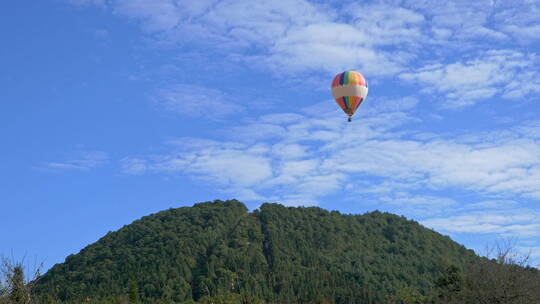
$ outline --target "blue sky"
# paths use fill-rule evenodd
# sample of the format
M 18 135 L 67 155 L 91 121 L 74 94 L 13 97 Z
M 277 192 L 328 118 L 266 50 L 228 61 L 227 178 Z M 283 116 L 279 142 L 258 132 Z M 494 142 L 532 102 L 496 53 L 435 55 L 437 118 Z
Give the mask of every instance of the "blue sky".
M 171 207 L 188 206 L 201 201 L 237 198 L 253 209 L 267 201 L 293 205 L 315 205 L 348 213 L 362 213 L 376 209 L 405 215 L 479 252 L 496 240 L 512 238 L 518 249 L 540 259 L 540 1 L 406 1 L 208 0 L 194 1 L 164 0 L 19 0 L 0 3 L 0 66 L 0 137 L 2 141 L 0 185 L 0 253 L 29 261 L 44 261 L 47 268 L 105 235 L 142 216 Z M 335 74 L 349 69 L 360 71 L 370 82 L 370 93 L 350 124 L 330 95 L 330 82 Z

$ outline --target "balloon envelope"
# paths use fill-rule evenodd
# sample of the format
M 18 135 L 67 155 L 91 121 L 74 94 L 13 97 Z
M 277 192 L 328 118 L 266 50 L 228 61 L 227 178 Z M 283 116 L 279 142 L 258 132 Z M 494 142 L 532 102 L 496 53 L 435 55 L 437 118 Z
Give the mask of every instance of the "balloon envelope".
M 332 83 L 332 93 L 333 97 L 346 114 L 350 117 L 353 115 L 362 102 L 367 96 L 368 90 L 367 83 L 363 75 L 355 71 L 345 71 L 335 76 Z

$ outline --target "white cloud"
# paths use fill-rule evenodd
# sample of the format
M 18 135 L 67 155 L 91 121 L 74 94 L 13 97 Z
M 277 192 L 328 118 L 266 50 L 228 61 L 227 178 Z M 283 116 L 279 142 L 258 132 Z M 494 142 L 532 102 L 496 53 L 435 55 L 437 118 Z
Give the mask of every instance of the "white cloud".
M 189 2 L 177 0 L 108 0 L 108 6 L 117 13 L 142 22 L 144 29 L 163 43 L 207 47 L 211 45 L 210 51 L 217 51 L 231 59 L 240 60 L 282 73 L 304 73 L 308 71 L 320 71 L 333 74 L 344 69 L 357 68 L 373 78 L 391 76 L 403 71 L 410 65 L 428 57 L 446 55 L 465 54 L 464 50 L 489 50 L 504 43 L 513 43 L 512 39 L 535 41 L 540 25 L 537 16 L 540 10 L 537 3 L 521 0 L 516 2 L 485 0 L 471 2 L 466 0 L 440 1 L 433 0 L 419 1 L 404 1 L 399 5 L 391 1 L 377 1 L 336 6 L 308 0 L 259 1 L 255 3 L 247 0 L 206 0 Z M 453 69 L 488 81 L 483 77 L 498 66 L 467 61 L 451 65 L 446 72 L 452 74 Z M 458 99 L 463 104 L 472 103 L 481 96 L 492 95 L 498 92 L 490 87 L 484 87 L 476 91 L 468 89 L 466 98 Z M 70 0 L 76 3 L 104 5 L 104 0 Z M 527 91 L 538 92 L 538 85 Z
M 325 22 L 292 28 L 285 37 L 276 41 L 275 45 L 270 48 L 268 58 L 264 61 L 277 70 L 282 71 L 300 72 L 308 70 L 321 70 L 333 73 L 353 67 L 368 75 L 390 75 L 402 70 L 402 65 L 399 56 L 392 56 L 388 53 L 374 48 L 370 43 L 370 37 L 363 31 L 351 25 L 332 22 Z M 259 61 L 259 56 L 254 58 Z
M 392 200 L 404 205 L 416 200 L 418 204 L 431 202 L 440 207 L 449 205 L 452 201 L 444 201 L 428 194 L 417 196 L 410 194 L 399 196 L 398 192 L 462 189 L 485 196 L 515 196 L 532 199 L 540 199 L 540 146 L 537 121 L 525 122 L 513 128 L 472 135 L 415 134 L 403 126 L 412 119 L 411 111 L 415 111 L 416 100 L 409 98 L 394 101 L 381 99 L 381 105 L 365 111 L 359 123 L 348 124 L 336 118 L 338 114 L 334 111 L 320 113 L 316 116 L 283 113 L 264 116 L 259 120 L 251 120 L 223 132 L 229 139 L 214 141 L 180 140 L 185 150 L 174 152 L 158 157 L 130 160 L 134 164 L 126 171 L 135 173 L 148 166 L 157 171 L 167 172 L 169 168 L 176 172 L 182 172 L 203 178 L 229 189 L 248 189 L 264 197 L 274 197 L 271 192 L 278 187 L 282 197 L 293 195 L 307 197 L 315 201 L 321 197 L 349 187 L 363 189 L 363 193 L 385 197 L 388 202 Z M 382 179 L 388 183 L 383 187 L 376 182 L 365 186 L 364 181 Z
M 51 169 L 58 170 L 74 170 L 85 171 L 93 169 L 105 163 L 108 159 L 108 154 L 104 152 L 100 151 L 81 151 L 74 153 L 73 157 L 71 157 L 64 161 L 50 162 L 45 164 L 46 167 Z
M 539 63 L 536 55 L 518 49 L 506 50 L 500 45 L 512 39 L 532 39 L 539 23 L 535 14 L 538 4 L 520 1 L 527 10 L 522 19 L 517 17 L 522 10 L 516 5 L 488 0 L 474 2 L 459 0 L 442 2 L 434 0 L 405 1 L 398 5 L 391 1 L 333 6 L 304 0 L 262 1 L 255 3 L 245 0 L 201 1 L 189 2 L 174 0 L 145 1 L 112 0 L 107 3 L 117 13 L 142 22 L 144 29 L 156 38 L 174 43 L 204 46 L 213 45 L 212 50 L 238 60 L 242 60 L 284 73 L 304 75 L 307 70 L 328 73 L 355 67 L 374 78 L 392 76 L 401 73 L 399 79 L 424 87 L 423 93 L 443 95 L 442 107 L 457 108 L 471 105 L 483 100 L 501 98 L 519 98 L 540 92 L 540 73 L 534 67 Z M 539 146 L 534 127 L 527 126 L 529 134 L 514 129 L 504 140 L 496 138 L 500 132 L 494 131 L 489 140 L 484 136 L 452 138 L 438 134 L 414 133 L 396 127 L 417 119 L 407 113 L 415 108 L 418 102 L 414 97 L 389 100 L 378 98 L 372 107 L 363 108 L 362 124 L 348 125 L 326 118 L 337 112 L 318 114 L 277 113 L 248 121 L 219 133 L 229 138 L 221 141 L 201 143 L 189 153 L 185 151 L 149 158 L 129 158 L 125 160 L 126 171 L 135 172 L 172 170 L 187 172 L 236 188 L 246 187 L 255 193 L 269 190 L 270 185 L 290 181 L 286 195 L 299 195 L 319 178 L 328 180 L 329 189 L 341 189 L 343 181 L 358 176 L 386 178 L 392 182 L 418 188 L 440 189 L 457 187 L 488 194 L 509 194 L 534 198 L 539 198 Z M 189 84 L 182 84 L 161 90 L 156 98 L 158 103 L 171 110 L 188 115 L 205 115 L 212 108 L 212 116 L 223 116 L 242 112 L 246 106 L 233 101 L 225 92 Z M 247 171 L 258 171 L 257 183 L 249 184 L 246 177 L 235 169 L 226 169 L 226 163 L 245 166 Z M 417 70 L 407 69 L 414 63 L 423 66 Z M 431 62 L 434 53 L 443 59 Z M 302 178 L 293 174 L 306 169 Z M 463 57 L 457 61 L 450 53 Z M 268 145 L 263 149 L 259 146 L 263 142 Z M 218 172 L 227 178 L 216 177 Z
M 429 217 L 421 222 L 428 227 L 444 232 L 454 234 L 469 235 L 476 235 L 476 238 L 486 236 L 493 239 L 493 237 L 501 239 L 516 241 L 521 245 L 515 248 L 521 254 L 527 255 L 531 249 L 538 245 L 538 238 L 540 235 L 540 211 L 524 207 L 520 202 L 509 200 L 491 200 L 468 204 L 463 204 L 456 208 L 450 209 L 436 217 Z M 475 249 L 480 250 L 479 244 L 474 244 Z M 532 253 L 531 258 L 537 258 Z M 515 244 L 509 244 L 512 248 Z M 480 253 L 485 254 L 488 252 L 481 252 Z
M 487 201 L 476 202 L 478 203 L 467 204 L 467 205 L 460 208 L 460 210 L 468 210 L 489 209 L 493 210 L 510 209 L 518 207 L 519 203 L 515 201 L 511 200 L 485 200 Z
M 259 153 L 247 153 L 241 150 L 220 149 L 216 150 L 205 151 L 194 157 L 187 167 L 188 172 L 196 174 L 204 179 L 208 179 L 219 184 L 226 185 L 230 185 L 236 188 L 254 187 L 272 175 L 272 170 L 269 159 L 264 156 L 260 156 Z
M 526 26 L 508 25 L 504 27 L 505 31 L 510 33 L 517 37 L 521 40 L 529 41 L 530 40 L 537 40 L 540 35 L 540 24 L 533 24 L 535 25 Z
M 377 75 L 390 75 L 402 69 L 404 63 L 415 56 L 408 48 L 425 39 L 419 25 L 424 22 L 423 16 L 409 9 L 393 7 L 383 4 L 367 6 L 352 5 L 339 11 L 328 6 L 304 0 L 287 0 L 281 1 L 263 0 L 256 3 L 245 0 L 201 1 L 189 2 L 173 0 L 146 1 L 142 0 L 112 0 L 108 2 L 116 13 L 141 21 L 144 29 L 162 42 L 169 44 L 212 46 L 213 51 L 224 50 L 229 57 L 247 61 L 250 64 L 261 64 L 281 72 L 290 72 L 322 69 L 331 73 L 353 67 L 362 69 L 366 73 Z M 400 43 L 406 48 L 394 52 L 390 52 L 379 47 Z
M 220 117 L 244 111 L 244 107 L 238 103 L 234 102 L 232 98 L 227 94 L 218 90 L 195 85 L 177 84 L 160 90 L 155 98 L 156 103 L 171 111 L 184 115 L 197 116 L 204 116 L 208 118 Z
M 497 1 L 499 8 L 493 16 L 494 22 L 498 28 L 512 36 L 520 43 L 531 43 L 540 40 L 540 21 L 538 18 L 540 11 L 540 4 L 538 1 L 520 0 L 516 1 Z
M 362 116 L 375 116 L 380 115 L 384 113 L 393 113 L 407 111 L 413 109 L 418 105 L 419 101 L 417 98 L 408 96 L 403 97 L 399 98 L 387 98 L 376 96 L 369 99 L 370 106 L 362 108 Z
M 369 194 L 376 194 L 372 200 L 376 204 L 380 206 L 381 204 L 399 214 L 404 214 L 418 218 L 424 218 L 427 216 L 443 215 L 460 203 L 451 198 L 428 194 L 410 193 L 411 185 L 403 184 L 396 182 L 386 182 L 379 185 L 366 185 L 366 189 L 353 189 L 354 192 L 359 193 L 358 201 L 370 197 Z
M 210 53 L 217 53 L 228 61 L 244 63 L 252 68 L 274 71 L 279 77 L 326 78 L 342 70 L 358 69 L 375 83 L 384 79 L 396 79 L 419 88 L 414 89 L 428 95 L 434 94 L 440 109 L 453 109 L 467 107 L 483 101 L 497 102 L 501 99 L 520 99 L 540 93 L 540 72 L 537 67 L 540 60 L 529 50 L 517 46 L 516 40 L 530 42 L 540 37 L 536 33 L 540 27 L 537 16 L 538 5 L 527 0 L 512 4 L 489 0 L 474 1 L 456 0 L 443 2 L 434 0 L 394 2 L 390 1 L 344 4 L 337 6 L 306 0 L 263 1 L 233 0 L 207 0 L 190 2 L 175 0 L 109 0 L 106 5 L 116 13 L 141 22 L 145 31 L 156 40 L 171 46 L 199 47 Z M 247 106 L 234 101 L 225 93 L 190 84 L 181 84 L 160 90 L 155 100 L 168 109 L 185 115 L 206 116 L 219 118 L 244 111 Z M 281 134 L 285 127 L 263 119 L 259 125 L 238 135 L 255 139 L 264 137 L 267 133 Z M 79 3 L 92 3 L 104 5 L 103 1 L 78 0 Z M 319 136 L 329 138 L 331 134 L 320 131 Z M 506 50 L 510 45 L 513 51 Z
M 385 4 L 368 5 L 355 3 L 344 9 L 344 13 L 352 15 L 354 19 L 352 23 L 357 29 L 365 31 L 365 38 L 368 38 L 364 43 L 368 45 L 398 45 L 404 43 L 410 43 L 415 44 L 420 40 L 424 38 L 423 27 L 425 20 L 423 15 L 412 10 L 401 7 L 392 6 Z
M 441 231 L 456 233 L 491 234 L 497 234 L 504 237 L 511 237 L 530 238 L 540 236 L 540 214 L 534 210 L 520 209 L 510 210 L 496 211 L 488 210 L 471 212 L 466 214 L 453 216 L 442 218 L 432 218 L 421 222 L 428 227 Z
M 317 170 L 319 164 L 319 160 L 299 160 L 295 161 L 289 161 L 283 162 L 279 169 L 279 173 L 278 177 L 280 176 L 301 178 L 305 176 L 312 175 L 313 171 Z
M 177 142 L 173 141 L 168 144 L 178 145 L 177 152 L 161 155 L 150 155 L 145 158 L 137 157 L 126 157 L 122 162 L 123 171 L 130 174 L 157 173 L 179 173 L 190 174 L 194 178 L 219 186 L 226 192 L 234 193 L 238 198 L 249 199 L 256 199 L 261 198 L 253 189 L 273 175 L 270 160 L 266 155 L 269 149 L 264 145 L 246 145 L 232 142 L 222 143 L 210 141 L 183 138 Z M 185 143 L 180 145 L 181 141 Z
M 337 173 L 324 173 L 322 174 L 314 174 L 310 176 L 308 175 L 302 178 L 296 189 L 298 193 L 302 194 L 303 196 L 307 196 L 315 198 L 324 196 L 343 188 L 343 182 L 346 178 L 345 174 Z
M 277 143 L 279 144 L 275 144 L 272 148 L 272 154 L 283 159 L 297 159 L 305 157 L 308 153 L 307 152 L 307 147 L 303 145 L 293 143 L 289 144 L 285 143 Z
M 312 20 L 306 24 L 292 26 L 288 32 L 277 40 L 264 55 L 268 64 L 278 70 L 297 72 L 308 70 L 326 71 L 330 73 L 352 68 L 358 69 L 367 75 L 378 76 L 385 76 L 392 75 L 403 69 L 404 64 L 415 57 L 413 50 L 418 47 L 418 42 L 425 38 L 421 26 L 424 21 L 423 16 L 410 10 L 380 4 L 378 5 L 350 5 L 337 12 L 319 20 Z M 389 51 L 382 47 L 400 45 L 400 49 Z
M 302 26 L 316 21 L 320 21 L 328 18 L 317 7 L 308 1 L 300 0 L 285 0 L 278 2 L 270 0 L 263 0 L 256 3 L 245 0 L 227 0 L 221 2 L 210 10 L 201 19 L 212 26 L 214 31 L 220 31 L 221 35 L 229 35 L 230 38 L 237 40 L 243 40 L 249 44 L 271 44 L 276 40 L 283 36 L 291 26 Z
M 509 42 L 523 44 L 531 43 L 539 40 L 540 22 L 538 18 L 540 11 L 540 5 L 537 1 L 523 0 L 508 1 L 490 0 L 480 0 L 472 2 L 467 0 L 440 1 L 434 0 L 419 1 L 415 0 L 410 0 L 405 2 L 404 6 L 424 14 L 430 21 L 434 37 L 440 42 L 444 42 L 447 47 L 453 50 L 464 47 L 468 48 L 475 44 L 492 43 L 500 42 L 505 43 Z M 456 41 L 460 43 L 450 43 Z
M 428 93 L 437 92 L 445 95 L 441 107 L 450 108 L 457 108 L 471 105 L 481 100 L 485 100 L 501 95 L 510 98 L 522 97 L 526 94 L 540 92 L 539 71 L 528 68 L 538 63 L 537 57 L 514 51 L 488 51 L 477 58 L 445 65 L 439 63 L 423 67 L 414 72 L 403 73 L 399 77 L 406 81 L 418 83 L 424 86 L 424 91 Z
M 260 119 L 262 122 L 274 124 L 289 124 L 294 122 L 298 122 L 300 120 L 304 118 L 304 116 L 298 114 L 292 113 L 273 113 L 275 114 L 271 114 L 263 115 Z
M 425 15 L 430 21 L 430 27 L 436 40 L 435 43 L 443 43 L 453 50 L 474 44 L 473 40 L 486 39 L 497 42 L 508 38 L 506 34 L 494 26 L 492 20 L 493 16 L 500 8 L 491 0 L 480 0 L 472 2 L 465 0 L 456 0 L 443 2 L 434 0 L 429 0 L 425 1 L 407 1 L 404 5 Z M 453 43 L 451 42 L 459 41 L 459 43 Z
M 121 166 L 123 171 L 130 174 L 141 174 L 146 173 L 148 169 L 146 160 L 132 157 L 127 157 L 129 158 L 124 158 L 121 162 Z
M 188 2 L 176 0 L 159 0 L 155 1 L 135 0 L 112 0 L 112 5 L 119 14 L 143 21 L 146 31 L 162 33 L 166 39 L 172 39 L 178 42 L 187 40 L 193 43 L 209 44 L 208 38 L 214 43 L 219 41 L 218 48 L 224 45 L 245 47 L 254 44 L 270 44 L 285 33 L 290 26 L 305 24 L 325 17 L 319 12 L 317 8 L 307 1 L 301 0 L 285 0 L 278 2 L 267 0 L 260 1 L 256 3 L 245 0 L 208 0 Z
M 405 192 L 395 192 L 388 196 L 382 196 L 380 199 L 381 201 L 386 203 L 406 207 L 411 207 L 415 208 L 424 207 L 431 208 L 435 207 L 440 209 L 445 208 L 456 205 L 458 203 L 452 199 L 429 195 L 413 195 L 409 193 Z
M 110 2 L 114 8 L 115 12 L 135 18 L 143 21 L 146 29 L 150 31 L 159 31 L 170 30 L 176 27 L 181 21 L 184 16 L 182 8 L 176 0 L 154 0 L 150 1 L 142 0 L 119 0 L 117 1 L 110 1 Z
M 275 137 L 279 138 L 283 136 L 284 133 L 286 133 L 286 128 L 280 125 L 268 123 L 260 123 L 256 122 L 248 125 L 251 127 L 247 128 L 241 126 L 233 127 L 228 130 L 223 132 L 227 134 L 236 139 L 239 139 L 252 141 L 271 138 Z

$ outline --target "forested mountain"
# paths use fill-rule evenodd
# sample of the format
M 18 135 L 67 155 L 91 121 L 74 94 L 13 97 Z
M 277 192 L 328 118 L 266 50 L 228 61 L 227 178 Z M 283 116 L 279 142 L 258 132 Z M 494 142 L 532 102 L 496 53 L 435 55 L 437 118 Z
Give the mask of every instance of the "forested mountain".
M 229 298 L 240 303 L 379 303 L 404 290 L 426 295 L 445 276 L 449 266 L 460 269 L 480 259 L 472 252 L 448 238 L 403 217 L 377 211 L 361 215 L 347 215 L 314 207 L 286 207 L 276 204 L 265 204 L 250 214 L 242 203 L 233 200 L 202 203 L 189 207 L 171 209 L 144 217 L 114 232 L 109 233 L 77 254 L 68 256 L 64 263 L 56 265 L 36 281 L 35 291 L 39 297 L 50 302 L 79 303 L 83 302 L 106 303 L 123 296 L 131 298 L 131 302 L 154 303 L 218 303 L 217 298 Z

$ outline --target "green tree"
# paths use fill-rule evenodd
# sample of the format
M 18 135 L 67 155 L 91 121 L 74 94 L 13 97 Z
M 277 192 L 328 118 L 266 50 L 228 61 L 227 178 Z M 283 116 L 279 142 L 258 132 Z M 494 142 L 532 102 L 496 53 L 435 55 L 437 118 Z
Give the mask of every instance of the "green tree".
M 241 294 L 230 293 L 226 293 L 224 294 L 212 297 L 204 297 L 200 299 L 197 303 L 200 304 L 242 304 Z
M 130 304 L 139 304 L 141 303 L 139 297 L 138 289 L 137 284 L 134 280 L 131 280 L 129 284 L 128 297 Z
M 511 241 L 508 241 L 502 245 L 497 245 L 493 248 L 488 250 L 486 255 L 492 259 L 487 258 L 481 259 L 469 266 L 465 274 L 464 295 L 463 303 L 488 304 L 494 303 L 515 304 L 519 304 L 540 303 L 540 270 L 530 266 L 530 256 L 518 253 L 513 246 Z
M 77 254 L 67 257 L 65 263 L 54 265 L 36 284 L 36 290 L 42 298 L 51 295 L 66 304 L 79 304 L 90 299 L 96 303 L 113 299 L 118 295 L 125 295 L 132 302 L 129 281 L 136 282 L 139 301 L 143 303 L 175 303 L 235 299 L 238 294 L 242 304 L 255 303 L 259 300 L 268 303 L 382 303 L 392 295 L 404 303 L 419 301 L 432 290 L 440 296 L 433 298 L 442 301 L 458 296 L 465 297 L 466 291 L 490 289 L 473 287 L 474 276 L 460 273 L 460 269 L 474 270 L 484 260 L 449 238 L 403 217 L 377 211 L 360 215 L 348 215 L 315 207 L 287 207 L 277 204 L 263 204 L 259 209 L 249 213 L 245 205 L 235 200 L 201 203 L 190 207 L 174 208 L 144 217 L 114 232 L 109 233 Z M 499 275 L 501 281 L 524 275 L 524 267 L 505 267 L 506 272 L 487 272 Z M 526 270 L 528 286 L 540 282 L 534 278 L 534 270 Z M 517 287 L 508 283 L 503 290 L 511 291 Z
M 461 300 L 461 294 L 463 287 L 463 276 L 461 271 L 459 267 L 453 264 L 449 264 L 446 268 L 442 275 L 435 283 L 436 296 L 436 300 L 441 303 L 459 303 Z
M 39 271 L 40 267 L 37 268 L 34 273 L 34 277 L 29 280 L 25 277 L 25 269 L 22 262 L 13 262 L 0 256 L 0 303 L 17 304 L 30 304 L 33 300 L 33 285 L 39 275 Z
M 427 297 L 426 297 L 422 295 L 416 290 L 411 287 L 404 287 L 396 292 L 387 302 L 390 304 L 418 304 L 427 303 Z
M 9 298 L 12 304 L 29 304 L 31 298 L 29 289 L 27 287 L 24 277 L 24 269 L 21 264 L 14 266 L 11 276 L 9 277 L 11 288 L 9 295 Z

